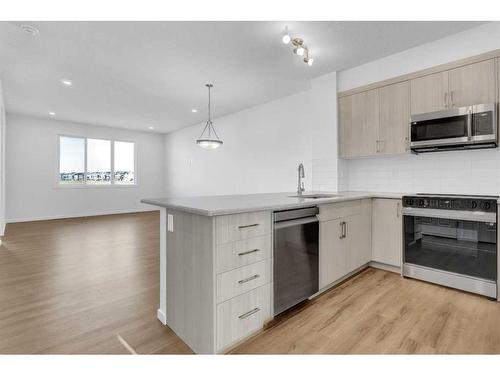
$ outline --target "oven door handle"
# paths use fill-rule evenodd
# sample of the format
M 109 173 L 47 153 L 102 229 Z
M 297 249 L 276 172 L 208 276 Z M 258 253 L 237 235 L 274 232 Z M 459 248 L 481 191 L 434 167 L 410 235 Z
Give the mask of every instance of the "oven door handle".
M 408 207 L 404 207 L 402 211 L 403 216 L 423 217 L 438 218 L 456 220 L 462 220 L 475 222 L 496 223 L 497 220 L 496 216 L 496 212 L 486 212 L 464 211 L 454 210 L 432 209 L 420 208 Z

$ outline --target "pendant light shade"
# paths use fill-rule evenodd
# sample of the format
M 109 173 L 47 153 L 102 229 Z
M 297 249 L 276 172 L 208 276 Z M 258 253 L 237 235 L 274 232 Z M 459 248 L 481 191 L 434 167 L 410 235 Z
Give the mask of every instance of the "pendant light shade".
M 200 137 L 196 140 L 196 144 L 205 149 L 209 150 L 218 148 L 223 143 L 219 138 L 211 121 L 211 88 L 214 86 L 211 84 L 205 84 L 208 89 L 208 119 L 202 133 L 201 133 Z

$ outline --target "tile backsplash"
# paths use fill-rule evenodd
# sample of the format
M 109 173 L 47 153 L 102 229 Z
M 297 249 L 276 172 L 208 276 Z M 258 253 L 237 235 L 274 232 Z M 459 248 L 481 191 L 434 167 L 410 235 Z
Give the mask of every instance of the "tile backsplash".
M 458 151 L 415 155 L 404 155 L 380 156 L 350 160 L 342 160 L 339 164 L 339 190 L 391 191 L 433 193 L 483 194 L 500 195 L 500 153 L 498 149 Z

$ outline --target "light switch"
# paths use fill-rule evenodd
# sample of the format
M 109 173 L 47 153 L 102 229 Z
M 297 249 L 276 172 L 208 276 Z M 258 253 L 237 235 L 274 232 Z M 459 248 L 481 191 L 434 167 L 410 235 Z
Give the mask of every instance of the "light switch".
M 173 232 L 174 231 L 173 224 L 173 216 L 172 214 L 168 214 L 167 217 L 167 224 L 168 230 L 169 232 Z

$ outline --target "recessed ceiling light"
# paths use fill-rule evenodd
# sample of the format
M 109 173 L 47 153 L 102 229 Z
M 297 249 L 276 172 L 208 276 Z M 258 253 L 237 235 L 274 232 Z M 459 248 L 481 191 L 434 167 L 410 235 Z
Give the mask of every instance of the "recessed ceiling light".
M 192 110 L 191 108 L 191 112 L 193 113 L 197 113 L 198 111 L 198 110 L 193 108 Z
M 51 111 L 49 113 L 50 116 L 54 116 L 57 114 L 55 112 Z
M 61 79 L 61 83 L 66 86 L 72 86 L 72 82 L 68 80 L 65 79 Z
M 154 126 L 149 126 L 148 129 L 150 130 L 154 130 Z
M 20 25 L 20 27 L 23 31 L 30 35 L 35 36 L 39 33 L 39 30 L 35 27 L 27 24 L 24 24 Z

